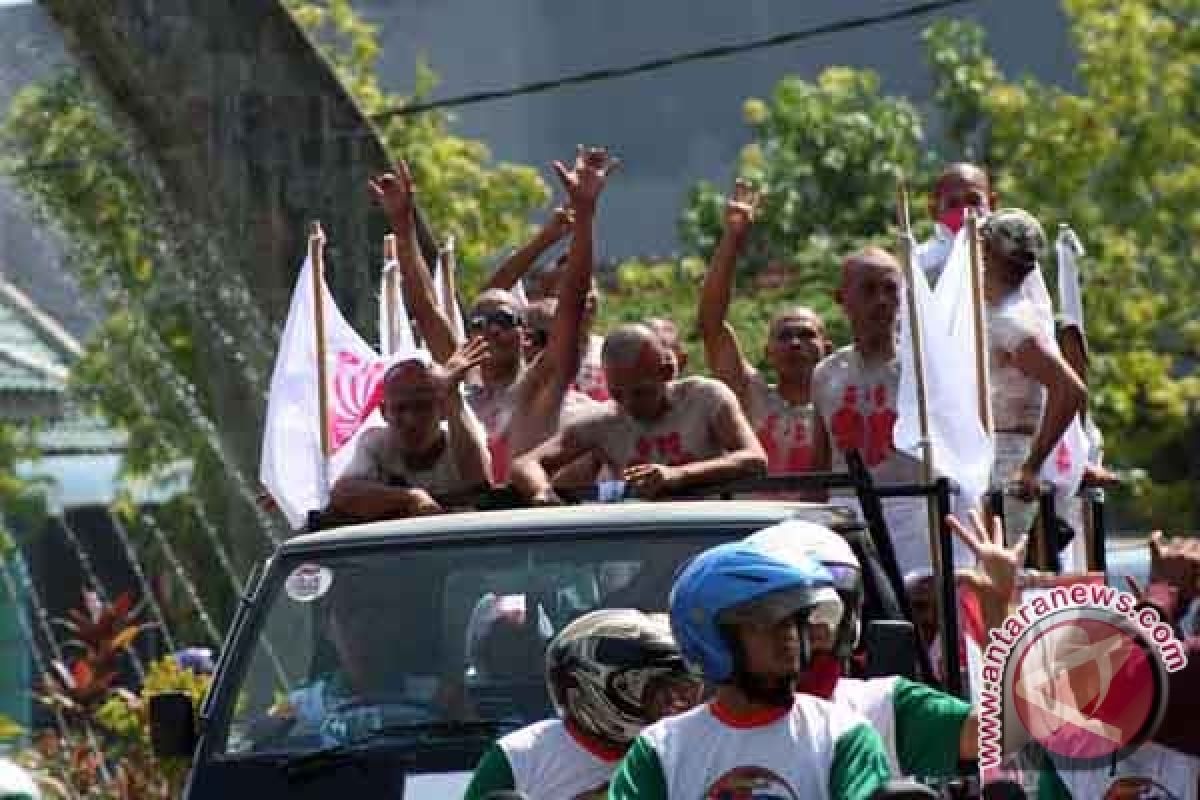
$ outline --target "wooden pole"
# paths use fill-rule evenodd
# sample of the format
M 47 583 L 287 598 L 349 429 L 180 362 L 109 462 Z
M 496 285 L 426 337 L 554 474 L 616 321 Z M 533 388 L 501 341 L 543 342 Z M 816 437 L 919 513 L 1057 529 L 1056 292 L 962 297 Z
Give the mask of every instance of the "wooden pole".
M 899 248 L 905 280 L 910 337 L 913 355 L 920 434 L 921 470 L 921 483 L 927 487 L 933 485 L 935 472 L 928 409 L 928 396 L 925 378 L 923 342 L 915 284 L 918 267 L 916 263 L 916 243 L 912 233 L 906 182 L 902 176 L 898 182 L 898 198 Z M 957 606 L 953 575 L 954 563 L 946 564 L 942 557 L 942 521 L 939 516 L 935 497 L 926 497 L 929 550 L 937 587 L 935 593 L 938 618 L 942 621 L 941 629 L 943 670 L 952 685 L 949 689 L 956 693 L 962 691 L 959 683 Z
M 383 245 L 384 265 L 383 295 L 381 299 L 384 315 L 380 333 L 382 355 L 388 356 L 395 350 L 398 339 L 397 312 L 395 305 L 399 296 L 399 276 L 396 263 L 397 259 L 397 240 L 395 234 L 387 234 L 384 238 Z
M 324 302 L 325 290 L 323 252 L 325 240 L 319 221 L 313 221 L 309 239 L 309 253 L 311 261 L 313 288 L 315 342 L 318 391 L 318 403 L 320 444 L 323 461 L 322 468 L 327 469 L 327 461 L 331 454 L 328 405 L 329 407 L 325 327 L 324 322 Z
M 990 386 L 989 344 L 986 320 L 986 303 L 984 289 L 984 268 L 978 227 L 979 219 L 974 210 L 969 209 L 966 218 L 966 226 L 970 251 L 974 331 L 975 339 L 976 371 L 980 419 L 987 436 L 991 438 L 994 432 L 994 420 Z

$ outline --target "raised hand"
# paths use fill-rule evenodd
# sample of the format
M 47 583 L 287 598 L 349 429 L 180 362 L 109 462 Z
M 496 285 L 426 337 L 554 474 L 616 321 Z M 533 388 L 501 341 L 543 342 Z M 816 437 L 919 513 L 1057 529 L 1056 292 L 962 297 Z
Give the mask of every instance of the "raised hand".
M 442 367 L 441 372 L 442 390 L 448 392 L 460 383 L 473 368 L 483 363 L 489 357 L 489 346 L 486 340 L 481 336 L 476 336 L 469 339 L 455 351 Z
M 375 201 L 385 210 L 393 227 L 405 230 L 410 229 L 413 224 L 414 199 L 415 193 L 412 175 L 406 162 L 402 160 L 396 166 L 395 171 L 385 173 L 369 180 L 369 187 Z
M 569 169 L 560 161 L 555 161 L 552 165 L 570 200 L 570 205 L 576 213 L 593 211 L 609 175 L 619 167 L 621 162 L 610 155 L 606 148 L 585 148 L 580 144 L 573 167 Z
M 994 517 L 990 532 L 978 511 L 972 510 L 970 514 L 972 529 L 965 528 L 954 516 L 947 516 L 947 523 L 959 538 L 976 556 L 982 575 L 976 573 L 964 577 L 979 593 L 988 595 L 996 602 L 1007 603 L 1016 592 L 1018 576 L 1024 564 L 1030 535 L 1026 532 L 1014 546 L 1006 548 L 1002 518 Z
M 1163 581 L 1179 589 L 1181 601 L 1188 602 L 1200 592 L 1200 540 L 1182 537 L 1166 538 L 1161 531 L 1153 531 L 1149 543 L 1151 554 L 1150 582 Z
M 735 183 L 733 194 L 726 203 L 724 223 L 726 232 L 739 236 L 744 235 L 752 226 L 761 204 L 762 193 L 752 187 L 750 183 L 739 178 Z
M 453 234 L 448 234 L 445 239 L 443 244 L 439 250 L 440 254 L 446 254 L 452 256 L 456 253 L 456 240 Z

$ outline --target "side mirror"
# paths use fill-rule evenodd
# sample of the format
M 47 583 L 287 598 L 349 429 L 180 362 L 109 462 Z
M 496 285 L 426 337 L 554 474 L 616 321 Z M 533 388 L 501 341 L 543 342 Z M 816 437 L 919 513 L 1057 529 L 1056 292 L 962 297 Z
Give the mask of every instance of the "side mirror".
M 918 646 L 915 631 L 912 624 L 906 621 L 876 620 L 868 624 L 864 633 L 863 642 L 866 651 L 865 677 L 900 676 L 915 680 L 918 661 Z
M 891 780 L 871 796 L 871 800 L 939 800 L 939 794 L 933 789 L 918 782 L 907 779 Z
M 152 750 L 158 758 L 192 758 L 197 742 L 197 734 L 193 706 L 190 696 L 181 692 L 166 692 L 152 696 L 149 700 L 148 709 Z

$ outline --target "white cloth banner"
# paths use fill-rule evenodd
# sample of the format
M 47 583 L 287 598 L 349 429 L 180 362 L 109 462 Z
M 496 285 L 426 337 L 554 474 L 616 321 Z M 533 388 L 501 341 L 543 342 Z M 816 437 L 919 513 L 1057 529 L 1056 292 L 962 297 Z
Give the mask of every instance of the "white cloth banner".
M 380 314 L 379 326 L 381 351 L 385 356 L 395 353 L 413 352 L 415 348 L 412 327 L 402 292 L 402 279 L 399 264 L 395 261 L 389 261 L 383 266 L 379 306 Z
M 1050 455 L 1043 464 L 1039 476 L 1042 480 L 1055 485 L 1059 507 L 1067 498 L 1074 498 L 1079 489 L 1087 462 L 1090 444 L 1079 415 L 1076 415 Z M 1026 279 L 1020 290 L 1025 298 L 1031 302 L 1037 311 L 1042 333 L 1047 346 L 1056 354 L 1060 354 L 1056 337 L 1052 303 L 1040 264 Z
M 1058 270 L 1058 290 L 1062 316 L 1077 325 L 1081 332 L 1085 332 L 1080 272 L 1078 262 L 1085 254 L 1083 246 L 1075 233 L 1070 227 L 1063 225 L 1056 240 L 1056 251 Z
M 935 291 L 930 290 L 923 270 L 912 269 L 916 302 L 916 324 L 920 325 L 930 438 L 935 473 L 953 480 L 960 488 L 960 503 L 972 508 L 988 488 L 993 458 L 993 445 L 980 419 L 973 316 L 970 255 L 965 233 L 959 232 Z M 922 455 L 915 358 L 912 342 L 912 318 L 905 303 L 901 315 L 901 375 L 897 400 L 898 419 L 895 426 L 894 441 L 896 448 L 918 458 Z
M 454 263 L 452 259 L 448 264 L 446 259 L 439 257 L 434 272 L 435 289 L 439 306 L 445 313 L 455 334 L 457 341 L 462 342 L 466 341 L 466 330 L 463 315 L 453 288 L 455 284 Z
M 318 380 L 312 263 L 307 257 L 296 282 L 270 384 L 259 477 L 294 530 L 304 527 L 308 512 L 322 509 L 327 505 L 331 475 L 320 448 Z M 329 403 L 327 424 L 334 459 L 352 449 L 347 447 L 379 404 L 386 363 L 344 319 L 326 288 L 322 287 Z

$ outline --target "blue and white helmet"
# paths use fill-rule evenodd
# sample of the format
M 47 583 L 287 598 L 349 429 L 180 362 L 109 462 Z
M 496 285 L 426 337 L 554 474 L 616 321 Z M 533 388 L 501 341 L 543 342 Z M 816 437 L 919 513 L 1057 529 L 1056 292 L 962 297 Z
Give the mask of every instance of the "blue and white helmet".
M 861 564 L 845 538 L 825 526 L 802 520 L 788 520 L 757 532 L 746 539 L 746 543 L 772 557 L 791 564 L 804 564 L 814 559 L 820 562 L 829 572 L 843 604 L 843 612 L 835 637 L 834 654 L 840 658 L 849 658 L 857 645 L 861 631 L 861 608 L 863 600 L 863 584 Z
M 804 564 L 778 560 L 743 542 L 730 542 L 702 552 L 683 568 L 673 584 L 669 599 L 671 626 L 685 658 L 712 683 L 725 683 L 734 677 L 734 653 L 720 627 L 751 617 L 779 620 L 835 603 L 839 616 L 841 611 L 829 572 L 813 559 Z

